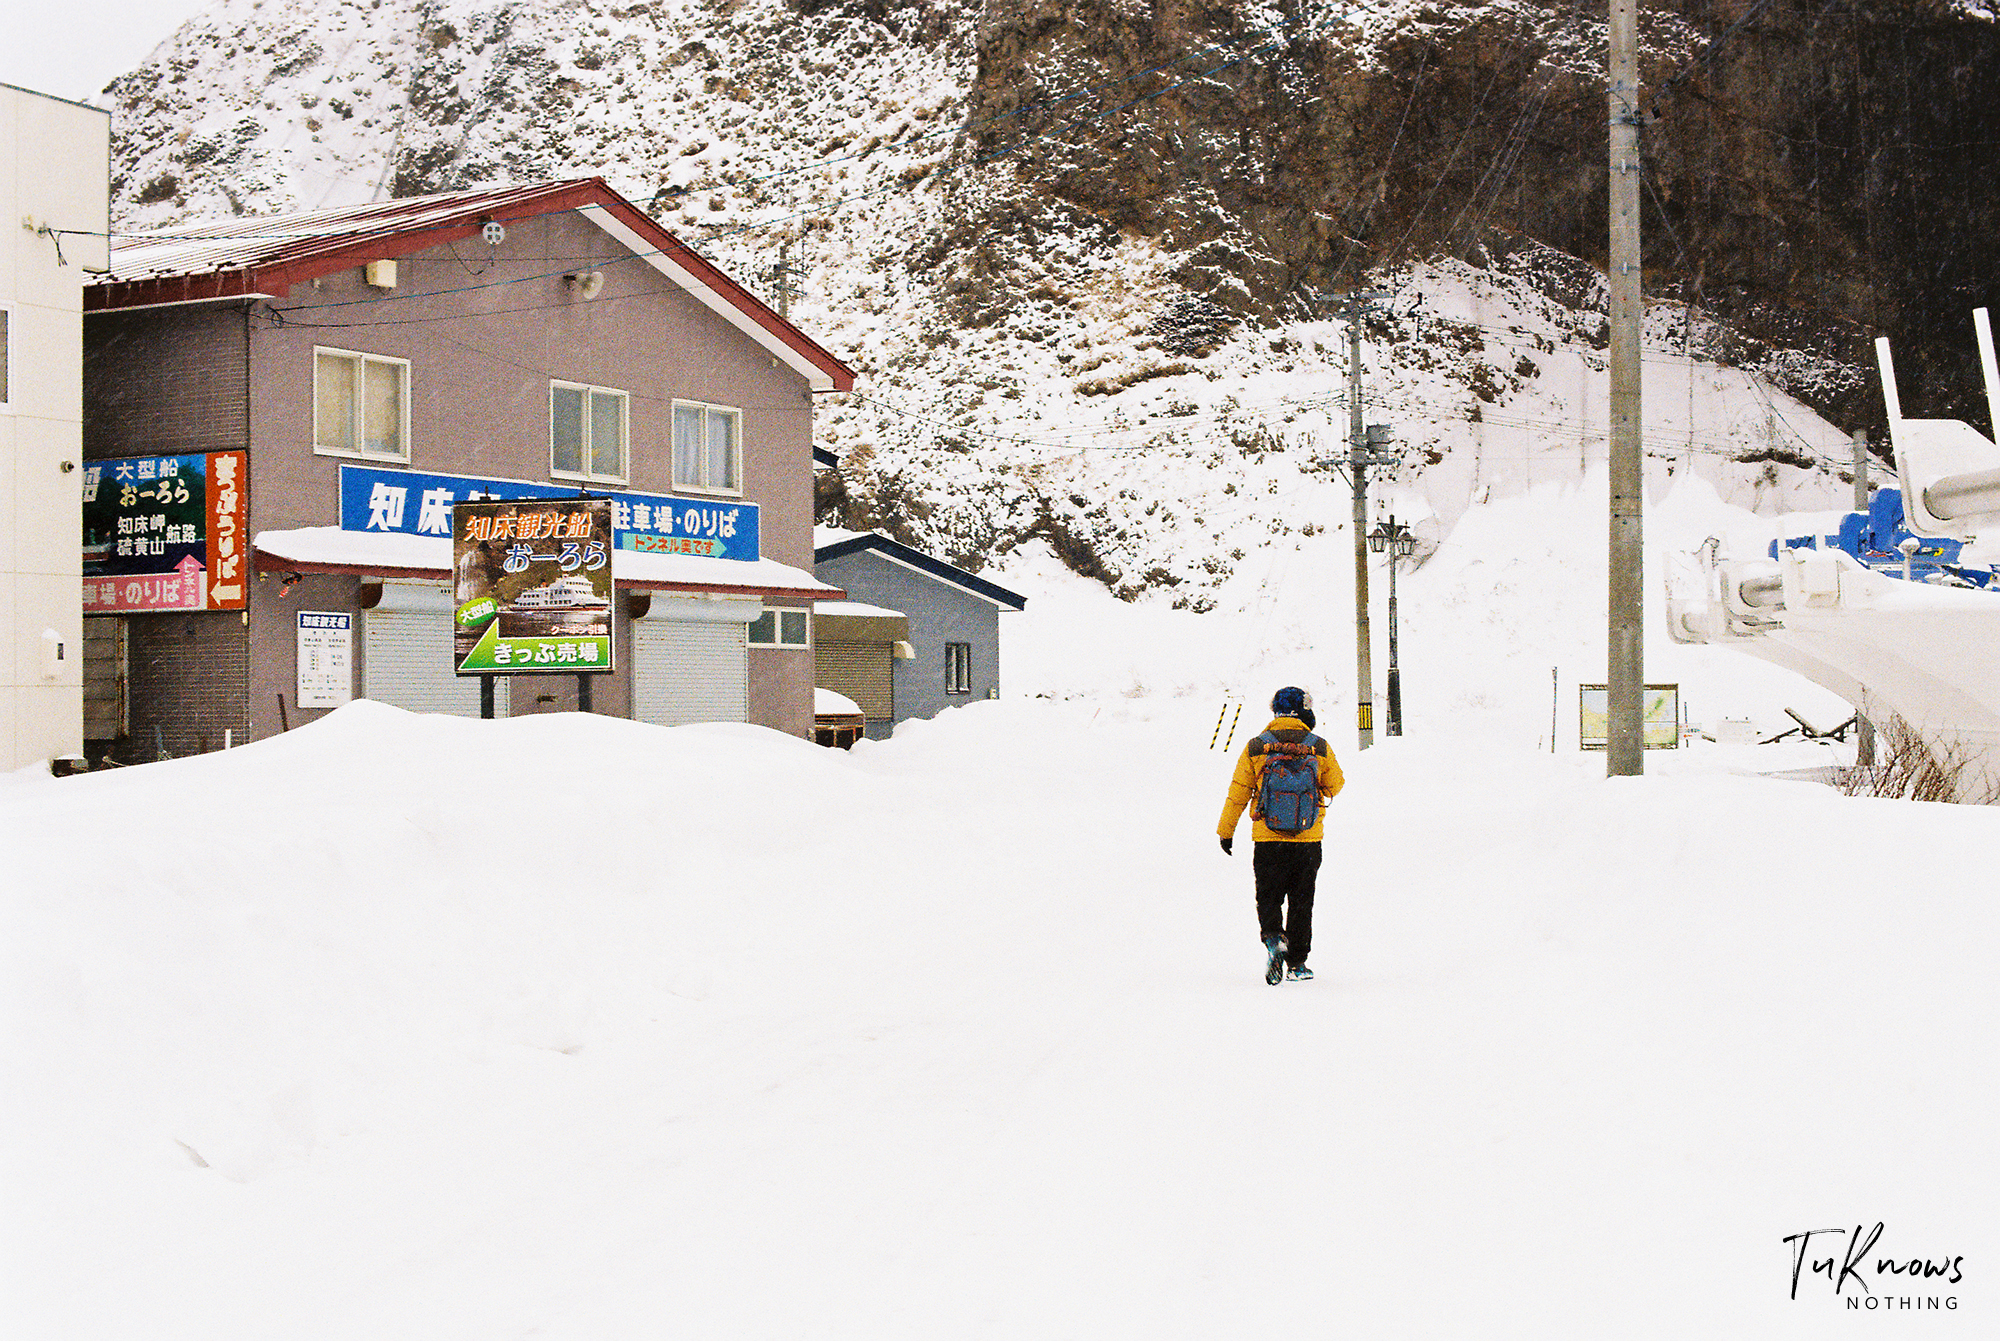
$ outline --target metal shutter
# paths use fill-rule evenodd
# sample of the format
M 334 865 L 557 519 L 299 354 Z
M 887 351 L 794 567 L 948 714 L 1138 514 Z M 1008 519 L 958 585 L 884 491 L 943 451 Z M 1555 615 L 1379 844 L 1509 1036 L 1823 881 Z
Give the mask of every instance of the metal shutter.
M 893 721 L 893 658 L 891 645 L 884 643 L 840 643 L 821 640 L 816 645 L 816 684 L 844 695 L 854 701 L 870 721 Z
M 112 740 L 129 734 L 128 681 L 129 656 L 126 620 L 122 617 L 86 617 L 83 622 L 83 694 L 84 737 L 88 740 Z
M 372 610 L 363 613 L 363 697 L 409 710 L 477 718 L 480 714 L 480 683 L 477 676 L 457 677 L 453 672 L 452 616 L 449 612 Z M 495 717 L 508 716 L 508 678 L 499 677 L 495 687 Z
M 739 622 L 688 622 L 666 619 L 633 620 L 633 713 L 635 720 L 666 726 L 703 722 L 742 722 L 748 719 L 746 626 Z

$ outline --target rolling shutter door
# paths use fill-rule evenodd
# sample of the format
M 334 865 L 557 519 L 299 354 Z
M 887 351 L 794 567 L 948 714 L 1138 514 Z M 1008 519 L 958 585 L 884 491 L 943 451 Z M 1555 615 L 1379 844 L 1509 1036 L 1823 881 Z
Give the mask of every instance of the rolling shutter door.
M 746 626 L 740 622 L 690 622 L 666 619 L 643 619 L 633 621 L 633 718 L 663 727 L 700 722 L 742 722 L 748 719 Z
M 83 694 L 84 739 L 89 740 L 112 740 L 129 734 L 127 624 L 123 617 L 85 617 L 84 621 Z
M 816 684 L 852 698 L 869 721 L 893 721 L 892 650 L 887 643 L 849 643 L 829 642 L 822 640 L 816 644 Z
M 408 710 L 476 718 L 480 716 L 480 682 L 477 676 L 459 677 L 453 673 L 452 614 L 447 589 L 401 588 L 387 585 L 381 605 L 363 613 L 363 697 Z M 508 678 L 500 677 L 495 685 L 495 717 L 508 716 Z

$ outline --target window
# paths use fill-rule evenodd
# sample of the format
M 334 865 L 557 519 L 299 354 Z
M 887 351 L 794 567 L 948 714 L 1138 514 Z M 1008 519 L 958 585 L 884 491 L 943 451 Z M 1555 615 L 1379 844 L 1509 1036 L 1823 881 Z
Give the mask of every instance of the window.
M 970 643 L 950 642 L 945 644 L 945 666 L 944 670 L 945 690 L 946 694 L 969 694 L 971 690 L 971 647 Z
M 808 612 L 801 610 L 767 609 L 759 618 L 748 625 L 747 641 L 752 646 L 803 648 L 808 646 Z
M 562 382 L 551 382 L 551 471 L 552 475 L 620 483 L 626 480 L 628 397 L 623 391 Z
M 673 486 L 676 490 L 729 493 L 741 493 L 741 465 L 740 412 L 729 408 L 676 401 L 673 407 Z
M 315 449 L 317 453 L 409 461 L 409 365 L 408 361 L 333 349 L 315 348 Z

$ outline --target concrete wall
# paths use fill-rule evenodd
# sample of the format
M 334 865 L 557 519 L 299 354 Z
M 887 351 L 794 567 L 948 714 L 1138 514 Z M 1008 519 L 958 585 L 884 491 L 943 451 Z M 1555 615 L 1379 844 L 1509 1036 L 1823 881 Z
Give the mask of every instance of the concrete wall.
M 475 239 L 402 257 L 393 291 L 372 288 L 358 267 L 297 288 L 269 304 L 219 308 L 181 307 L 91 316 L 91 384 L 107 410 L 92 426 L 92 456 L 207 450 L 225 447 L 238 414 L 249 451 L 251 533 L 339 524 L 339 467 L 357 461 L 314 451 L 313 350 L 324 346 L 410 361 L 410 470 L 550 482 L 549 400 L 551 379 L 614 388 L 629 395 L 628 488 L 671 494 L 671 407 L 675 398 L 728 406 L 742 411 L 744 499 L 759 505 L 762 554 L 811 572 L 811 399 L 803 379 L 582 217 L 564 213 L 510 224 L 497 249 Z M 310 576 L 284 593 L 277 575 L 251 583 L 245 693 L 247 734 L 257 739 L 281 730 L 281 717 L 295 727 L 324 713 L 296 707 L 296 610 L 359 611 L 360 583 L 352 576 Z M 809 738 L 813 711 L 810 652 L 751 652 L 748 710 L 752 721 Z M 621 601 L 617 611 L 617 672 L 594 678 L 593 711 L 630 715 L 630 632 Z M 512 713 L 574 708 L 575 677 L 512 677 Z M 604 273 L 603 291 L 587 300 L 562 283 L 561 272 L 591 269 Z M 365 653 L 357 622 L 353 687 L 359 696 Z
M 108 226 L 109 117 L 100 110 L 0 84 L 0 307 L 7 311 L 7 385 L 0 402 L 0 768 L 11 769 L 82 750 L 81 482 L 81 287 L 86 267 L 103 267 Z M 64 655 L 51 674 L 44 659 L 44 630 L 54 630 Z M 45 235 L 41 228 L 78 231 Z
M 901 611 L 909 617 L 910 640 L 915 656 L 893 664 L 895 721 L 932 717 L 944 709 L 987 698 L 999 688 L 999 608 L 944 580 L 912 569 L 872 551 L 860 550 L 815 565 L 815 574 L 822 581 L 844 588 L 855 601 Z M 971 644 L 971 693 L 945 694 L 945 643 L 960 642 Z M 891 724 L 870 723 L 868 736 L 879 739 L 891 733 Z

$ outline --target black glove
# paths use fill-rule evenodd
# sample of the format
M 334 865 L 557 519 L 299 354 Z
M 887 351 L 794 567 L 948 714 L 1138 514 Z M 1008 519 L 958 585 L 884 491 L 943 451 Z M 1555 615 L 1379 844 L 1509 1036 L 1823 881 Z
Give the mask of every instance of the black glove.
M 1233 855 L 1233 837 L 1220 837 L 1219 840 L 1221 849 L 1225 855 Z

